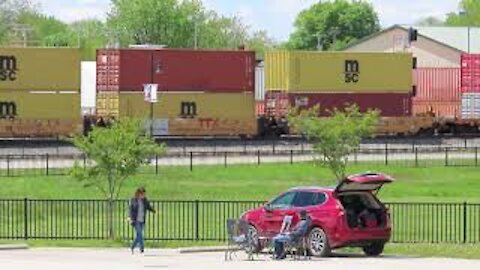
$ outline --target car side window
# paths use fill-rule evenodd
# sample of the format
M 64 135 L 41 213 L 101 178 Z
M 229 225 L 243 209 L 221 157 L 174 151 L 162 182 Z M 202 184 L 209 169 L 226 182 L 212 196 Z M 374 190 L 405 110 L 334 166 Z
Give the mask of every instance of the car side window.
M 286 208 L 291 207 L 296 194 L 295 192 L 289 192 L 281 195 L 272 201 L 269 205 L 271 208 L 275 209 Z
M 296 207 L 305 207 L 314 205 L 314 202 L 316 197 L 316 193 L 312 192 L 298 192 L 295 197 L 293 202 L 293 206 Z
M 319 192 L 321 193 L 316 193 L 316 196 L 314 200 L 314 204 L 312 205 L 320 205 L 324 203 L 327 199 L 327 197 L 325 193 Z

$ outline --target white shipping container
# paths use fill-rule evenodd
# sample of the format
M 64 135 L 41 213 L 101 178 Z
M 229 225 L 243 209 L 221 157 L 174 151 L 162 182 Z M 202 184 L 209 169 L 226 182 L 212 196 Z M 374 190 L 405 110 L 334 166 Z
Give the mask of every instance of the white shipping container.
M 87 112 L 94 111 L 96 104 L 96 61 L 89 61 L 87 62 L 81 62 L 81 105 L 83 113 Z
M 265 100 L 265 75 L 264 66 L 263 62 L 259 64 L 258 64 L 255 71 L 255 100 L 257 101 L 261 101 Z
M 462 94 L 462 109 L 461 107 L 462 115 L 462 119 L 480 119 L 480 93 L 466 93 Z

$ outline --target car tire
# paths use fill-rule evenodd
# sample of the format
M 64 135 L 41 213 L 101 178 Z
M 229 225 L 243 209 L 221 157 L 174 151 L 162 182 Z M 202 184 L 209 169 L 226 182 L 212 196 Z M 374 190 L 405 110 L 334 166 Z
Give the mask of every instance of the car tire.
M 258 253 L 262 251 L 264 248 L 258 240 L 258 232 L 255 226 L 254 226 L 250 224 L 248 227 L 248 233 L 251 238 L 257 244 L 253 251 L 254 253 Z
M 310 255 L 317 257 L 327 257 L 329 256 L 331 251 L 327 235 L 323 229 L 319 227 L 315 227 L 309 232 L 308 237 L 308 251 Z
M 362 248 L 364 252 L 367 256 L 374 257 L 378 256 L 383 253 L 385 244 L 384 242 L 374 242 L 369 245 Z

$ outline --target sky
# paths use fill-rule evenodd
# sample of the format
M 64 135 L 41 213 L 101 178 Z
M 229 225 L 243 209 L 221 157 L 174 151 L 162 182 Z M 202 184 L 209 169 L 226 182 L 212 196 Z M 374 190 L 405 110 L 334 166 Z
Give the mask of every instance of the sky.
M 240 16 L 244 22 L 251 26 L 253 30 L 266 30 L 276 41 L 284 41 L 288 39 L 289 35 L 293 30 L 293 23 L 298 13 L 319 0 L 203 0 L 205 6 L 227 16 Z M 457 11 L 460 0 L 369 0 L 374 6 L 379 15 L 382 26 L 386 27 L 396 24 L 412 24 L 419 18 L 430 16 L 435 16 L 444 19 L 446 14 L 453 11 Z M 109 6 L 110 0 L 34 0 L 39 3 L 43 11 L 64 21 L 71 22 L 79 19 L 92 18 L 105 19 Z

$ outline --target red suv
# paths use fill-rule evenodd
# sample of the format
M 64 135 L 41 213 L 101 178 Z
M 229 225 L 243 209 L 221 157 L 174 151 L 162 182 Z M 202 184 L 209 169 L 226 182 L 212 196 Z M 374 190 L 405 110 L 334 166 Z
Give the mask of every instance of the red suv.
M 384 184 L 394 182 L 393 178 L 384 174 L 376 173 L 366 173 L 347 177 L 334 188 L 309 187 L 302 187 L 294 188 L 280 195 L 269 202 L 262 207 L 248 211 L 241 216 L 250 224 L 250 234 L 255 238 L 260 237 L 269 239 L 278 234 L 285 216 L 293 216 L 292 227 L 299 221 L 298 213 L 302 210 L 306 210 L 311 218 L 312 224 L 308 234 L 308 250 L 314 256 L 328 256 L 332 249 L 344 247 L 362 247 L 364 252 L 370 256 L 379 256 L 383 251 L 385 243 L 389 241 L 391 234 L 391 227 L 388 209 L 378 199 L 375 195 Z

